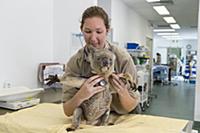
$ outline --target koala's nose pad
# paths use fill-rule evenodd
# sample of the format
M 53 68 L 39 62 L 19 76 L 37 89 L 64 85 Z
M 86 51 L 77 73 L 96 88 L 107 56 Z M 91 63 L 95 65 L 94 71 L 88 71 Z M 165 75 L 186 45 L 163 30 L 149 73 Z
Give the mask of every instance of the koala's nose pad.
M 102 63 L 103 66 L 108 66 L 109 64 L 109 60 L 107 58 L 103 58 Z

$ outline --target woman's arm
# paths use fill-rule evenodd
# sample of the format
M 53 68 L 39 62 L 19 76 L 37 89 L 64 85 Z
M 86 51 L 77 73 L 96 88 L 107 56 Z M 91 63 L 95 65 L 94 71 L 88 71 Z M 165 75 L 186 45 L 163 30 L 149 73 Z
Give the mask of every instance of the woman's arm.
M 128 86 L 124 84 L 125 83 L 120 80 L 120 76 L 116 75 L 117 74 L 112 74 L 113 79 L 114 87 L 116 90 L 118 94 L 120 102 L 123 108 L 128 112 L 132 111 L 138 104 L 140 99 L 139 96 L 140 95 L 136 95 L 133 97 L 134 96 L 130 95 L 129 89 L 128 91 Z
M 78 91 L 72 98 L 64 103 L 63 102 L 63 106 L 64 112 L 66 116 L 70 116 L 73 115 L 73 112 L 75 109 L 76 108 L 79 106 L 80 106 L 80 105 L 83 101 L 83 99 L 80 99 L 78 95 Z
M 98 76 L 100 75 L 96 75 L 89 78 L 89 79 L 85 81 L 78 92 L 70 99 L 63 104 L 63 107 L 65 115 L 70 116 L 72 115 L 74 110 L 75 110 L 76 107 L 80 106 L 82 102 L 88 99 L 95 94 L 104 90 L 106 88 L 99 86 L 95 86 L 96 84 L 102 80 L 103 80 L 103 77 Z

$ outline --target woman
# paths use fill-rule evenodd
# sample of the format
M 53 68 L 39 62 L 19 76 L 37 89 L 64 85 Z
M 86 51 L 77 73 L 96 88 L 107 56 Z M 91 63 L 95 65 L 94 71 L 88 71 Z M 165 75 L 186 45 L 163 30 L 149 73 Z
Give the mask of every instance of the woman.
M 63 106 L 64 112 L 67 116 L 71 116 L 76 107 L 77 107 L 84 101 L 91 97 L 95 94 L 104 90 L 104 88 L 100 86 L 94 86 L 103 78 L 97 75 L 93 76 L 91 72 L 90 64 L 87 61 L 87 53 L 85 49 L 88 45 L 92 45 L 97 48 L 102 49 L 106 49 L 108 48 L 113 50 L 116 56 L 115 70 L 117 74 L 112 74 L 113 78 L 114 86 L 118 94 L 113 94 L 113 98 L 111 108 L 111 110 L 117 113 L 121 114 L 125 114 L 135 109 L 139 102 L 139 93 L 132 90 L 132 88 L 128 88 L 119 78 L 120 73 L 130 73 L 133 77 L 135 83 L 136 81 L 136 71 L 135 66 L 130 56 L 126 51 L 119 48 L 113 45 L 106 41 L 106 38 L 110 28 L 108 15 L 101 7 L 93 6 L 86 9 L 83 14 L 80 28 L 83 34 L 86 44 L 83 48 L 78 51 L 69 61 L 66 66 L 66 70 L 63 78 L 67 76 L 78 76 L 88 78 L 79 89 L 75 88 L 69 88 L 65 87 L 64 92 L 63 100 L 64 100 Z

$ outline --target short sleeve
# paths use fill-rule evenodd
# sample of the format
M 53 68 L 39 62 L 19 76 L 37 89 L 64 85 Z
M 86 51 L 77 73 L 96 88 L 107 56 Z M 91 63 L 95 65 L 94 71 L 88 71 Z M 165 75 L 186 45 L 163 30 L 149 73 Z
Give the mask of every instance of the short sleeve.
M 62 95 L 63 102 L 64 102 L 71 99 L 77 92 L 78 90 L 78 88 L 74 88 L 66 85 L 64 84 L 66 77 L 71 76 L 79 77 L 81 73 L 80 69 L 81 67 L 81 63 L 83 63 L 79 60 L 82 60 L 81 54 L 82 55 L 80 51 L 78 53 L 71 57 L 67 64 L 66 63 L 65 71 L 64 75 L 60 78 L 62 84 L 63 81 L 63 94 L 62 92 L 63 96 Z
M 68 86 L 64 86 L 63 89 L 63 94 L 62 99 L 63 97 L 62 102 L 64 102 L 70 100 L 78 91 L 78 89 L 76 88 L 72 88 Z

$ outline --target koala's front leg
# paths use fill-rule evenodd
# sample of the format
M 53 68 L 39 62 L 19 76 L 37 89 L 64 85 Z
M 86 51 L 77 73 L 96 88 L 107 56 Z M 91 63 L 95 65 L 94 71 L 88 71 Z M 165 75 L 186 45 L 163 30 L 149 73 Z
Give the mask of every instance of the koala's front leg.
M 73 114 L 72 123 L 71 127 L 70 127 L 65 130 L 69 131 L 73 131 L 77 129 L 78 128 L 79 128 L 81 121 L 81 117 L 83 113 L 83 112 L 82 108 L 79 107 L 75 109 Z
M 86 81 L 86 78 L 76 77 L 68 76 L 63 80 L 60 82 L 64 85 L 66 85 L 72 87 L 80 88 L 82 84 Z
M 100 125 L 103 126 L 108 124 L 108 121 L 110 113 L 110 109 L 108 109 L 103 115 L 101 118 L 101 122 Z

